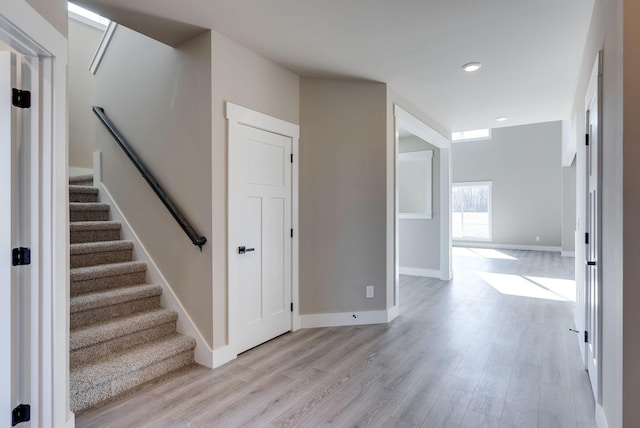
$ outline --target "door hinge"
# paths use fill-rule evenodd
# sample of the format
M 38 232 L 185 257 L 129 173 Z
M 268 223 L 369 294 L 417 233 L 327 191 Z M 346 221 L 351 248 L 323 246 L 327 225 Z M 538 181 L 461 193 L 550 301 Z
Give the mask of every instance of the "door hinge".
M 588 245 L 589 243 L 589 233 L 585 233 L 585 244 Z
M 588 331 L 585 331 L 584 334 L 584 342 L 587 343 L 588 343 Z
M 292 313 L 293 311 L 293 309 L 294 307 L 292 302 L 290 305 L 290 309 Z
M 589 134 L 587 134 L 589 133 L 585 134 L 585 145 L 588 146 L 589 146 Z
M 15 426 L 20 423 L 30 421 L 30 405 L 26 404 L 21 404 L 12 410 L 12 426 Z
M 27 109 L 31 107 L 31 95 L 30 91 L 15 89 L 17 88 L 12 88 L 12 102 L 13 106 L 20 108 Z
M 21 247 L 12 249 L 12 262 L 13 266 L 24 265 L 30 265 L 31 261 L 31 255 L 30 248 Z
M 294 161 L 294 155 L 292 154 L 291 153 L 290 158 L 291 163 L 295 162 Z
M 292 227 L 290 230 L 290 237 L 293 238 L 294 234 Z

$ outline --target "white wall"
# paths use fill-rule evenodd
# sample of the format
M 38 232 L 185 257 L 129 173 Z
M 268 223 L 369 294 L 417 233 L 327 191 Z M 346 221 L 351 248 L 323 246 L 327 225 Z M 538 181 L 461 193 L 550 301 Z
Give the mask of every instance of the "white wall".
M 62 35 L 66 36 L 68 31 L 67 24 L 68 26 L 67 0 L 26 0 L 33 8 L 56 28 Z
M 574 103 L 574 114 L 577 119 L 576 132 L 578 142 L 584 138 L 585 122 L 585 98 L 588 82 L 598 50 L 604 49 L 603 75 L 602 170 L 602 246 L 603 258 L 601 262 L 602 286 L 602 403 L 597 405 L 598 427 L 618 428 L 635 426 L 640 418 L 640 409 L 636 402 L 640 392 L 640 376 L 637 363 L 640 359 L 638 335 L 632 327 L 640 323 L 640 313 L 637 308 L 640 297 L 637 292 L 640 274 L 637 256 L 638 229 L 632 219 L 637 218 L 638 194 L 635 188 L 639 178 L 636 164 L 640 154 L 632 149 L 640 135 L 635 128 L 637 110 L 633 104 L 639 98 L 632 95 L 638 81 L 637 59 L 623 53 L 623 44 L 635 47 L 640 43 L 634 20 L 640 13 L 636 2 L 628 0 L 605 0 L 594 2 L 594 10 L 584 53 L 581 73 Z M 577 213 L 578 235 L 583 237 L 585 224 L 584 197 L 585 152 L 579 143 L 577 154 Z M 578 290 L 584 293 L 584 245 L 576 247 L 576 279 Z M 626 12 L 623 33 L 623 3 Z M 625 63 L 623 81 L 623 63 L 629 62 L 630 69 Z M 632 116 L 627 120 L 627 107 Z
M 440 152 L 438 148 L 416 137 L 406 137 L 399 140 L 399 153 L 427 150 L 433 150 L 432 169 L 432 207 L 433 215 L 432 219 L 400 219 L 399 242 L 399 254 L 400 268 L 412 268 L 440 272 L 440 217 L 442 213 L 440 206 Z
M 96 120 L 91 108 L 95 101 L 95 78 L 88 68 L 95 53 L 104 31 L 73 19 L 69 19 L 68 36 L 69 41 L 68 72 L 69 85 L 68 92 L 69 109 L 68 113 L 69 123 L 69 167 L 92 168 L 93 156 L 96 145 Z
M 490 140 L 454 143 L 452 147 L 453 182 L 492 181 L 492 214 L 492 243 L 512 245 L 556 247 L 561 247 L 561 203 L 562 199 L 561 154 L 561 121 L 494 129 Z M 536 236 L 540 236 L 540 241 L 536 241 Z

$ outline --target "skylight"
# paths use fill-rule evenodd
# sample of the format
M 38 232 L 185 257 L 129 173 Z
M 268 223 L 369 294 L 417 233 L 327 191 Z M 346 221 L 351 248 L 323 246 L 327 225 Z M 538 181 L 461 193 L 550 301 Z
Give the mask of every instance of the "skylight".
M 478 129 L 476 130 L 472 130 L 456 132 L 452 132 L 452 141 L 455 142 L 471 141 L 478 140 L 482 140 L 491 139 L 491 129 Z
M 95 26 L 99 28 L 104 29 L 110 24 L 110 20 L 90 11 L 79 6 L 69 2 L 68 7 L 69 16 L 87 24 Z

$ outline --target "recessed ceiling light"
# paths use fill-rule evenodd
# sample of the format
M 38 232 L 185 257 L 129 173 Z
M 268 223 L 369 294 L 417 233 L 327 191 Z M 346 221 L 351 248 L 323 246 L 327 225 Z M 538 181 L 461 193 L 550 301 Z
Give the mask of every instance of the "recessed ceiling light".
M 463 70 L 467 72 L 472 72 L 476 71 L 482 67 L 482 64 L 478 62 L 470 62 L 472 63 L 468 63 L 462 66 Z
M 496 121 L 501 122 L 507 121 L 508 120 L 508 116 L 501 116 L 496 118 Z

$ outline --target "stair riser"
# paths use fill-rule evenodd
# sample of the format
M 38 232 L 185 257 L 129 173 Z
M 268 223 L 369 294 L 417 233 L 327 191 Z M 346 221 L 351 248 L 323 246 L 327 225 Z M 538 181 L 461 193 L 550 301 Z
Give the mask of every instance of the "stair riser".
M 89 176 L 85 177 L 69 177 L 69 184 L 77 186 L 93 186 L 93 177 Z
M 98 195 L 96 194 L 84 193 L 70 193 L 69 196 L 69 201 L 72 202 L 86 202 L 84 203 L 93 202 L 98 202 Z
M 177 355 L 157 363 L 152 364 L 142 369 L 132 373 L 127 373 L 122 376 L 111 381 L 99 385 L 95 385 L 86 390 L 79 385 L 70 384 L 70 389 L 71 411 L 76 412 L 91 406 L 101 401 L 112 398 L 125 391 L 140 385 L 163 375 L 187 366 L 193 364 L 194 356 L 193 350 L 191 350 Z
M 79 281 L 71 281 L 71 295 L 73 296 L 84 293 L 93 292 L 110 289 L 131 285 L 141 284 L 145 282 L 146 275 L 146 271 L 130 273 L 125 274 Z
M 73 185 L 84 186 L 93 186 L 93 179 L 77 180 L 79 179 L 70 179 L 69 182 L 69 184 Z
M 108 210 L 70 210 L 70 222 L 91 221 L 109 221 L 109 214 Z
M 71 255 L 70 260 L 70 264 L 71 268 L 94 266 L 96 265 L 132 261 L 132 250 L 119 250 L 117 251 L 98 252 L 94 253 Z
M 157 326 L 100 343 L 75 350 L 70 351 L 70 367 L 73 369 L 80 365 L 124 351 L 138 345 L 152 341 L 176 332 L 176 321 L 162 324 Z
M 101 230 L 93 231 L 95 230 L 83 231 L 72 231 L 70 235 L 70 244 L 78 243 L 99 242 L 120 240 L 120 230 L 116 229 L 110 229 L 108 230 Z
M 72 330 L 95 323 L 108 321 L 120 317 L 158 308 L 160 307 L 160 295 L 115 304 L 100 308 L 93 309 L 81 312 L 71 313 L 70 318 L 70 325 Z

